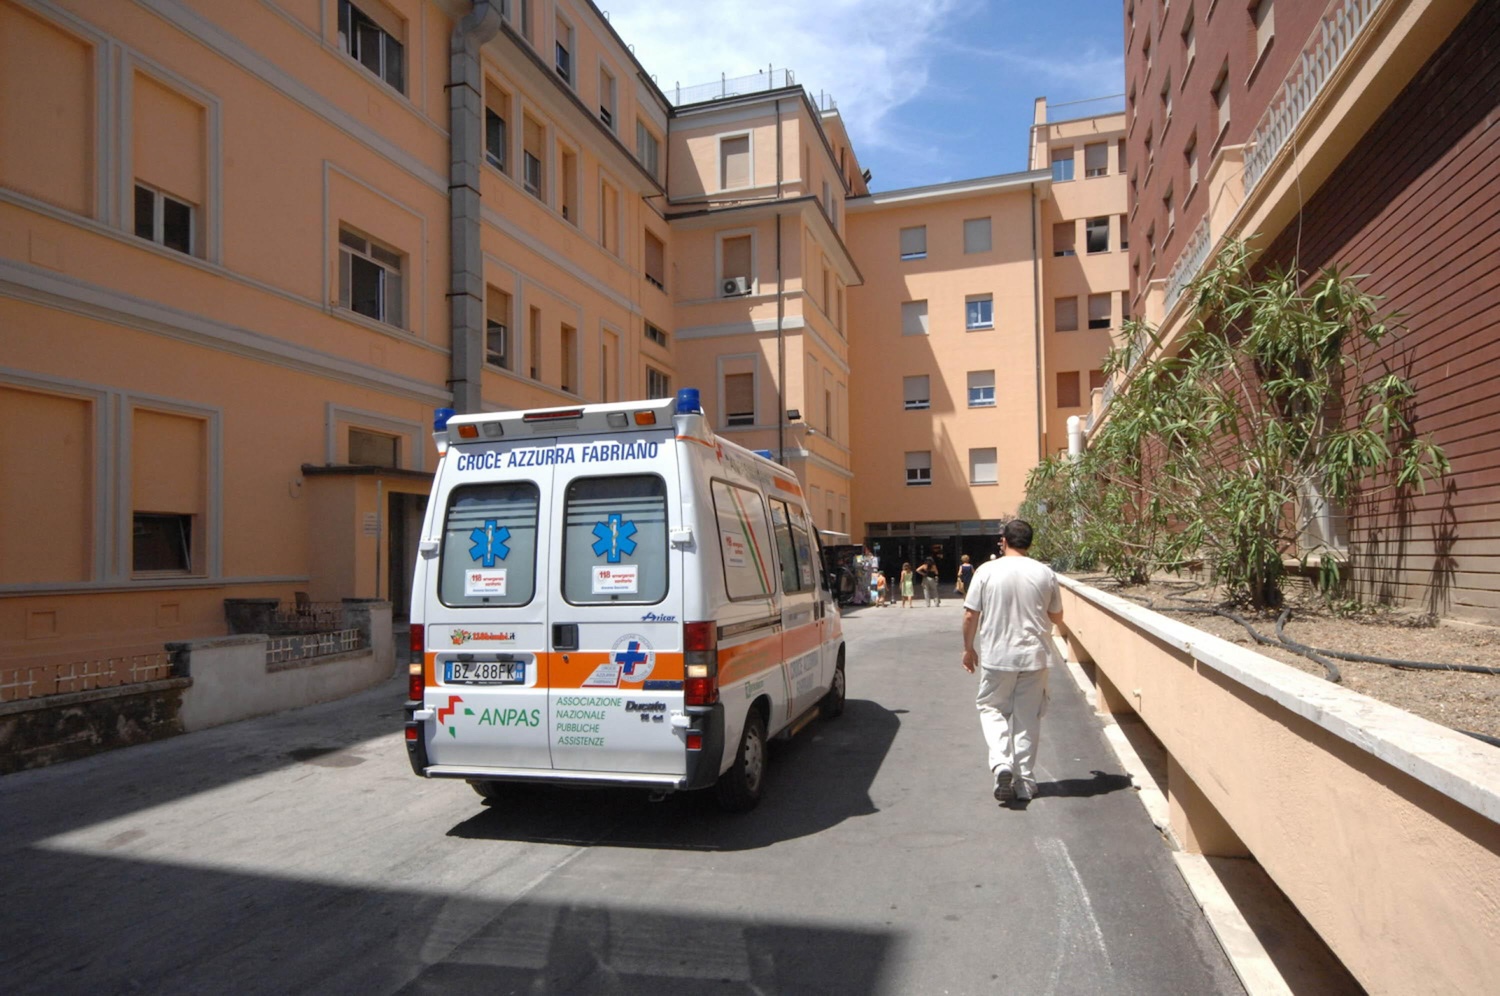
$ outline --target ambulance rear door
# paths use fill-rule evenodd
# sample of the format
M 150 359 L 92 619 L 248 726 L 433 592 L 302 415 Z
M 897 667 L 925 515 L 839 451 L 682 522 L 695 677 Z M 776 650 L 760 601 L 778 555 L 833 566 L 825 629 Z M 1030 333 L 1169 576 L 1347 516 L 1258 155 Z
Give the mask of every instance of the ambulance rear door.
M 433 514 L 439 542 L 434 584 L 429 583 L 426 607 L 428 682 L 426 705 L 435 711 L 435 722 L 427 725 L 427 754 L 430 764 L 466 769 L 480 775 L 485 769 L 546 772 L 552 768 L 548 731 L 549 635 L 547 580 L 557 544 L 549 524 L 555 502 L 552 458 L 562 451 L 553 439 L 530 439 L 523 442 L 478 442 L 452 446 L 445 456 Z
M 671 716 L 683 712 L 683 554 L 671 541 L 671 531 L 683 525 L 677 456 L 672 430 L 606 433 L 570 440 L 579 457 L 554 468 L 555 513 L 562 524 L 554 552 L 555 582 L 549 589 L 551 633 L 550 737 L 553 766 L 560 771 L 683 776 L 686 769 L 685 743 Z

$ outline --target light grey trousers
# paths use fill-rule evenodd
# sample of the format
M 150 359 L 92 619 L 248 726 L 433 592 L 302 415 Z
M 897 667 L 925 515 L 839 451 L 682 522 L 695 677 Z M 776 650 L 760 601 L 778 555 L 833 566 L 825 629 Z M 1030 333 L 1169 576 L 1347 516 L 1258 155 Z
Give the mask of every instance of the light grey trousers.
M 984 735 L 989 748 L 989 765 L 992 772 L 1004 767 L 1012 770 L 1014 783 L 1033 793 L 1035 788 L 1034 765 L 1041 728 L 1041 717 L 1046 710 L 1048 669 L 1028 671 L 1005 671 L 982 667 L 976 702 Z

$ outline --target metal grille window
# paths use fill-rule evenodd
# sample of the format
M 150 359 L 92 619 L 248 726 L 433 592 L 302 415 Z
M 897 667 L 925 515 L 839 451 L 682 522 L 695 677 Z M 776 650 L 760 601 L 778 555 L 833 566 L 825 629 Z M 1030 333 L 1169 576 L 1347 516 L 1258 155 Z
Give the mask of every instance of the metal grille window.
M 995 403 L 995 374 L 993 370 L 971 371 L 967 374 L 968 407 L 993 407 Z
M 383 28 L 365 12 L 347 0 L 339 0 L 338 13 L 339 25 L 338 29 L 340 48 L 372 73 L 397 90 L 404 92 L 404 47 L 391 32 Z
M 931 451 L 916 451 L 905 453 L 905 481 L 908 486 L 926 486 L 932 484 L 931 465 Z
M 748 373 L 727 374 L 724 378 L 724 403 L 725 421 L 728 426 L 745 426 L 754 425 L 756 420 L 755 407 L 754 374 Z
M 972 330 L 993 328 L 993 295 L 986 295 L 969 296 L 966 300 L 966 328 Z
M 926 226 L 915 226 L 900 229 L 899 236 L 900 259 L 905 260 L 914 260 L 926 258 L 927 252 Z
M 189 255 L 194 253 L 194 209 L 192 205 L 140 183 L 135 185 L 135 235 Z
M 648 398 L 655 399 L 671 397 L 671 383 L 669 375 L 649 366 L 646 369 Z
M 1086 252 L 1092 254 L 1108 252 L 1109 246 L 1109 220 L 1107 216 L 1086 219 Z
M 928 302 L 924 300 L 903 302 L 901 306 L 902 310 L 902 335 L 928 335 Z
M 403 255 L 349 229 L 340 228 L 340 306 L 372 319 L 398 327 L 403 325 Z
M 923 410 L 930 408 L 930 375 L 903 376 L 903 394 L 905 410 Z
M 964 253 L 969 254 L 987 252 L 992 250 L 992 227 L 990 218 L 984 218 L 968 219 L 964 221 Z
M 665 347 L 667 344 L 667 334 L 661 329 L 649 322 L 645 322 L 644 327 L 646 338 L 659 345 Z
M 1084 144 L 1085 174 L 1086 178 L 1100 177 L 1108 175 L 1107 161 L 1108 153 L 1108 144 L 1103 142 Z

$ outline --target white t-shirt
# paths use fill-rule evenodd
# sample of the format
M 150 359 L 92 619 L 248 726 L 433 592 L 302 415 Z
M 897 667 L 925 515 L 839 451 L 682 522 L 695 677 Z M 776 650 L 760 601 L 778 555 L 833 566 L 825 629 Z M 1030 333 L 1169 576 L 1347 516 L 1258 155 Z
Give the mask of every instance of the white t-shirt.
M 1046 565 L 1025 556 L 1002 556 L 979 565 L 967 590 L 963 607 L 981 613 L 974 646 L 982 667 L 1010 671 L 1038 670 L 1057 662 L 1058 654 L 1050 636 L 1051 624 L 1048 613 L 1062 610 L 1059 586 L 1053 571 Z

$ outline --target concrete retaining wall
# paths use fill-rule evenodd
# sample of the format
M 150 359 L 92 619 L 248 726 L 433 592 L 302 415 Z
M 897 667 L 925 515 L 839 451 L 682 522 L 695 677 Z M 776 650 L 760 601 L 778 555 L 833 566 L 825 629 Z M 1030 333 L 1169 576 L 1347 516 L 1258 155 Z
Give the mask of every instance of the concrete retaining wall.
M 1188 850 L 1211 855 L 1253 856 L 1370 993 L 1492 992 L 1500 963 L 1500 750 L 1077 582 L 1064 578 L 1066 634 L 1071 652 L 1097 680 L 1100 711 L 1138 714 L 1170 755 L 1168 784 L 1173 832 Z
M 247 718 L 337 699 L 380 683 L 394 672 L 394 650 L 391 633 L 391 608 L 389 602 L 346 602 L 346 614 L 351 616 L 350 625 L 366 628 L 372 646 L 366 649 L 268 667 L 266 660 L 269 638 L 263 635 L 240 635 L 170 644 L 169 649 L 182 663 L 179 672 L 191 678 L 191 686 L 184 691 L 179 715 L 183 730 L 189 732 Z

